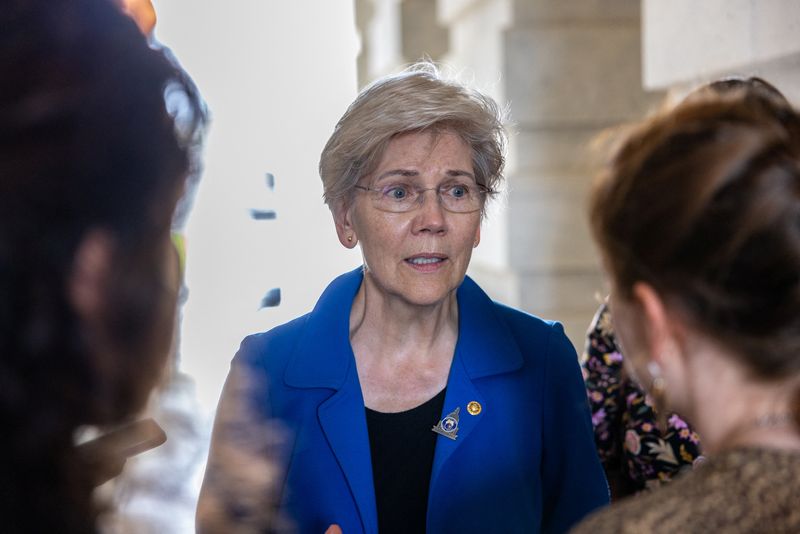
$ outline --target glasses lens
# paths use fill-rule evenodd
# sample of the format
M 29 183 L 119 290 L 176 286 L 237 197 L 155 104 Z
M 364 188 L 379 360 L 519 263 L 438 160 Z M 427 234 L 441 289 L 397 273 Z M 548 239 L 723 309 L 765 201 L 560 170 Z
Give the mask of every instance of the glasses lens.
M 385 211 L 394 212 L 403 212 L 411 210 L 414 206 L 418 195 L 415 189 L 411 185 L 400 183 L 386 185 L 377 189 L 372 189 L 373 200 L 377 208 Z
M 439 188 L 439 197 L 444 208 L 452 212 L 463 213 L 476 211 L 481 208 L 483 197 L 483 192 L 476 184 L 457 183 L 443 186 Z
M 394 183 L 385 185 L 376 189 L 370 188 L 368 190 L 372 197 L 375 207 L 381 210 L 391 212 L 409 212 L 419 205 L 419 196 L 432 189 L 420 189 L 406 183 Z M 444 209 L 458 213 L 466 213 L 481 210 L 485 194 L 484 190 L 475 184 L 459 183 L 451 183 L 439 187 L 437 191 L 438 199 Z

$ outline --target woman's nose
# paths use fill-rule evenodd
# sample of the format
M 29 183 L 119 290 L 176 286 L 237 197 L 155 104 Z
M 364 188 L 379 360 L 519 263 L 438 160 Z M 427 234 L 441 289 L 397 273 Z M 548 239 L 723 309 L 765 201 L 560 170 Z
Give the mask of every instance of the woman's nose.
M 436 189 L 427 189 L 419 193 L 418 201 L 420 205 L 415 211 L 414 232 L 424 232 L 441 233 L 445 231 L 446 227 L 445 212 L 440 200 Z

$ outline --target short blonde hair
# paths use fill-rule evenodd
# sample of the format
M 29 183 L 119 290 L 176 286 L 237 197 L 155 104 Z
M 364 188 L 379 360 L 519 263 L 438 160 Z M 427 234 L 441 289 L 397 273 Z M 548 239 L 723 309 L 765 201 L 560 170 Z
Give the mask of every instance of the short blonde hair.
M 415 64 L 397 74 L 387 76 L 376 81 L 362 91 L 340 119 L 321 154 L 319 168 L 324 188 L 324 200 L 334 212 L 348 203 L 360 178 L 374 170 L 390 140 L 399 134 L 418 131 L 452 131 L 471 147 L 473 158 L 473 166 L 477 183 L 494 192 L 501 181 L 505 159 L 506 133 L 503 124 L 504 114 L 493 99 L 456 81 L 444 79 L 435 65 L 427 60 Z

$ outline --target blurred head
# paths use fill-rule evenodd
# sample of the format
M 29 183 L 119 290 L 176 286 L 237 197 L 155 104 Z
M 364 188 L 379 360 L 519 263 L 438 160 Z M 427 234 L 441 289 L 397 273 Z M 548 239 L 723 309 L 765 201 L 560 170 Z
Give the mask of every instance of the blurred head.
M 642 286 L 649 287 L 697 333 L 725 348 L 758 380 L 787 380 L 800 374 L 800 164 L 800 118 L 783 99 L 746 87 L 696 93 L 671 111 L 664 112 L 636 126 L 626 136 L 595 185 L 590 204 L 591 225 L 612 283 L 612 309 L 625 350 L 633 348 L 643 336 L 640 308 Z M 643 364 L 642 357 L 633 350 L 625 354 Z
M 701 100 L 715 96 L 728 94 L 737 92 L 746 93 L 750 98 L 771 101 L 778 106 L 790 106 L 789 102 L 783 94 L 773 85 L 760 77 L 745 77 L 733 76 L 715 80 L 698 87 L 691 92 L 684 98 L 684 102 L 696 99 Z
M 74 429 L 81 424 L 115 424 L 142 407 L 161 370 L 171 344 L 178 271 L 169 237 L 170 222 L 189 165 L 186 142 L 177 134 L 164 102 L 165 90 L 177 91 L 184 83 L 169 61 L 149 47 L 133 21 L 107 0 L 12 0 L 0 13 L 0 71 L 14 74 L 0 77 L 0 295 L 0 413 L 6 432 L 2 451 L 17 460 L 16 471 L 2 474 L 37 489 L 14 489 L 25 501 L 16 512 L 56 506 L 80 468 L 66 460 Z M 75 502 L 50 518 L 68 532 L 85 520 L 86 502 Z M 36 473 L 48 478 L 47 489 L 35 487 L 43 482 Z
M 339 121 L 322 152 L 319 167 L 324 189 L 325 201 L 334 212 L 346 206 L 352 199 L 359 180 L 373 172 L 390 141 L 398 135 L 411 132 L 453 132 L 470 148 L 475 182 L 494 192 L 502 179 L 506 138 L 501 110 L 491 98 L 454 81 L 443 78 L 435 66 L 428 62 L 419 62 L 400 73 L 379 79 L 361 92 Z

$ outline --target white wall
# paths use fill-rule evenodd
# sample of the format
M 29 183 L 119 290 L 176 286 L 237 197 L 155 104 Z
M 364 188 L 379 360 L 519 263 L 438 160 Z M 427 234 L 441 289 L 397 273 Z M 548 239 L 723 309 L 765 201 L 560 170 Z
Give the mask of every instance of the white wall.
M 289 0 L 241 0 L 236 2 L 180 0 L 154 1 L 159 17 L 155 35 L 174 52 L 197 83 L 211 110 L 212 120 L 205 152 L 205 171 L 187 229 L 187 282 L 191 292 L 184 313 L 182 336 L 182 370 L 196 378 L 199 401 L 209 410 L 215 405 L 231 359 L 245 334 L 265 330 L 310 310 L 324 287 L 334 276 L 361 263 L 357 252 L 344 249 L 337 241 L 330 213 L 324 204 L 317 165 L 320 152 L 335 123 L 356 94 L 356 68 L 357 44 L 352 0 Z M 271 287 L 281 287 L 283 299 L 280 307 L 258 310 L 261 297 Z M 252 221 L 249 208 L 276 209 L 279 215 L 276 221 Z M 274 173 L 277 186 L 272 194 L 265 186 L 264 173 Z

